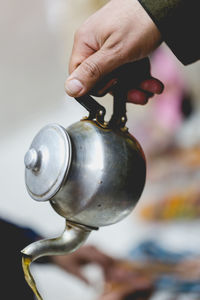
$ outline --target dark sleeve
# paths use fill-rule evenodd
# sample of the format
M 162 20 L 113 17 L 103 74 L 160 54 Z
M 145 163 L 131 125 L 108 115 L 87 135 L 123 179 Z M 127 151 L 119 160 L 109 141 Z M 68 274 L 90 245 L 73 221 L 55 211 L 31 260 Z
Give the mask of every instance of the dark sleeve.
M 0 257 L 2 257 L 7 256 L 8 252 L 10 252 L 9 256 L 15 256 L 20 254 L 21 250 L 30 244 L 42 238 L 38 233 L 29 228 L 25 227 L 21 227 L 15 224 L 11 223 L 6 220 L 0 219 L 0 228 L 1 238 Z M 49 263 L 50 261 L 48 257 L 44 257 L 36 261 L 38 263 Z
M 163 39 L 181 62 L 186 65 L 196 61 L 200 58 L 200 17 L 199 12 L 200 0 L 138 0 L 150 16 L 160 31 L 162 35 Z

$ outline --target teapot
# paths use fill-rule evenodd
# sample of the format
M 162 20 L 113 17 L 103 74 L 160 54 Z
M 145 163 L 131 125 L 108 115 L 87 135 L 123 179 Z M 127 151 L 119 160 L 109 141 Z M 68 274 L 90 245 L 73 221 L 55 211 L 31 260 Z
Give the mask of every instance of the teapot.
M 89 112 L 88 116 L 66 128 L 57 124 L 50 124 L 41 129 L 34 138 L 25 156 L 25 182 L 28 193 L 36 202 L 49 201 L 54 210 L 66 220 L 66 227 L 62 235 L 56 239 L 40 240 L 26 247 L 22 253 L 36 259 L 42 256 L 65 254 L 76 250 L 85 242 L 91 231 L 96 230 L 100 227 L 116 223 L 123 219 L 132 212 L 140 197 L 144 188 L 146 173 L 146 163 L 143 151 L 139 143 L 129 132 L 126 126 L 127 119 L 126 112 L 126 97 L 128 86 L 127 73 L 129 78 L 134 64 L 125 64 L 118 72 L 118 81 L 112 90 L 114 97 L 113 113 L 109 122 L 105 122 L 104 118 L 106 113 L 106 109 L 89 95 L 97 95 L 94 89 L 90 94 L 75 99 Z

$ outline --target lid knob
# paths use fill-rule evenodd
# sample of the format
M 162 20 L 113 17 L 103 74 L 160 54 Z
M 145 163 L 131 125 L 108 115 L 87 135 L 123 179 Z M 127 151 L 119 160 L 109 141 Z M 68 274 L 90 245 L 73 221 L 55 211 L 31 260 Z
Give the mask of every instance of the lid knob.
M 29 149 L 25 155 L 24 162 L 27 169 L 30 169 L 36 171 L 38 169 L 39 163 L 39 154 L 34 148 L 30 148 L 32 149 Z

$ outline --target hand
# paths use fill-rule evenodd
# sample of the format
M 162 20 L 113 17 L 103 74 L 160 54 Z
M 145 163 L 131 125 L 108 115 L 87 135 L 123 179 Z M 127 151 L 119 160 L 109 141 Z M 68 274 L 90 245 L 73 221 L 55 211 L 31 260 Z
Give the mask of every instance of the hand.
M 89 282 L 87 278 L 82 274 L 81 269 L 84 265 L 91 264 L 95 264 L 99 265 L 103 270 L 105 274 L 112 263 L 113 264 L 114 260 L 110 257 L 92 246 L 84 246 L 72 253 L 64 256 L 52 256 L 51 259 L 52 262 L 66 271 L 76 276 L 83 281 L 88 284 L 89 284 Z
M 107 271 L 106 278 L 106 283 L 104 293 L 99 300 L 120 300 L 137 299 L 144 300 L 149 299 L 153 291 L 154 287 L 153 280 L 139 269 L 128 262 L 125 261 L 115 260 L 115 262 L 111 265 Z
M 120 90 L 122 89 L 127 92 L 125 93 L 126 97 L 126 102 L 131 102 L 137 104 L 143 105 L 147 103 L 149 98 L 151 98 L 155 94 L 159 94 L 163 92 L 164 87 L 162 83 L 157 79 L 152 77 L 150 71 L 150 62 L 148 58 L 143 59 L 133 63 L 128 63 L 116 69 L 110 73 L 104 76 L 104 78 L 99 81 L 95 85 L 89 93 L 90 94 L 96 96 L 104 96 L 107 92 L 113 94 L 115 89 L 117 85 L 120 85 Z
M 66 91 L 70 96 L 77 97 L 81 96 L 90 91 L 99 80 L 120 66 L 126 63 L 138 60 L 145 57 L 155 49 L 161 43 L 161 36 L 159 31 L 149 16 L 137 0 L 111 0 L 108 4 L 98 11 L 87 20 L 78 31 L 75 36 L 74 44 L 69 66 L 69 71 L 70 75 L 66 82 Z M 151 83 L 144 82 L 145 87 Z
M 197 257 L 192 259 L 192 258 L 184 260 L 177 264 L 175 270 L 179 276 L 183 279 L 188 280 L 199 280 L 200 276 L 200 257 Z M 187 273 L 186 271 L 187 269 Z
M 116 284 L 111 284 L 107 286 L 107 290 L 105 292 L 100 298 L 99 300 L 121 300 L 136 299 L 145 300 L 150 299 L 151 296 L 154 289 L 153 284 L 151 280 L 145 277 L 139 276 L 135 277 L 133 275 L 131 280 L 130 278 L 128 281 L 118 285 Z

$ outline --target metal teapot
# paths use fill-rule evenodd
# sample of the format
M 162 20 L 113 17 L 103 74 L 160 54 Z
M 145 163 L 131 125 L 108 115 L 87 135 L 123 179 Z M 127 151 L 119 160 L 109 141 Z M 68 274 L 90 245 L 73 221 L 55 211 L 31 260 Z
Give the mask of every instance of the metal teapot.
M 62 125 L 50 124 L 41 129 L 34 138 L 28 151 L 25 156 L 25 180 L 28 193 L 36 201 L 48 201 L 57 213 L 66 219 L 66 228 L 60 238 L 49 240 L 41 240 L 26 247 L 22 252 L 27 255 L 36 258 L 47 255 L 64 254 L 76 250 L 87 238 L 90 232 L 100 227 L 112 224 L 121 220 L 131 213 L 138 201 L 144 188 L 146 173 L 146 164 L 144 154 L 141 147 L 137 141 L 128 131 L 126 127 L 126 94 L 128 86 L 125 72 L 132 70 L 132 64 L 128 64 L 121 70 L 120 77 L 112 92 L 114 96 L 114 105 L 113 114 L 109 122 L 104 122 L 105 108 L 88 95 L 75 99 L 88 110 L 89 116 L 65 129 Z

